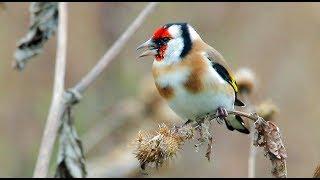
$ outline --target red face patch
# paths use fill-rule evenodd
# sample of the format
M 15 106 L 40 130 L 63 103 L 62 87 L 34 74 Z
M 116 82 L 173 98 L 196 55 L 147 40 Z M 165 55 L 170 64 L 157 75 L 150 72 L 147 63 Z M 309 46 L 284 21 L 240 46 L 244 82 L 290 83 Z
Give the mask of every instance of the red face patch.
M 157 61 L 161 61 L 164 57 L 165 50 L 167 49 L 167 45 L 165 45 L 163 46 L 158 49 L 158 53 L 155 57 Z
M 159 28 L 155 31 L 153 35 L 153 39 L 158 39 L 166 37 L 170 37 L 170 34 L 167 28 L 162 27 L 160 28 Z
M 168 28 L 164 27 L 160 27 L 162 28 L 158 28 L 154 33 L 152 39 L 156 42 L 162 41 L 162 39 L 167 38 L 171 38 L 171 36 L 168 30 Z M 157 61 L 159 61 L 163 60 L 165 51 L 167 49 L 167 45 L 165 44 L 158 46 L 158 53 L 155 57 Z

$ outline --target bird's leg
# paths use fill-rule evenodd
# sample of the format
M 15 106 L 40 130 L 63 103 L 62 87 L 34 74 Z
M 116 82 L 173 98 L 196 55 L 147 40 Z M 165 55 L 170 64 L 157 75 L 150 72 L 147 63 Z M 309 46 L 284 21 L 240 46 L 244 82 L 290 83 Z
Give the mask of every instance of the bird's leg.
M 222 124 L 224 119 L 225 121 L 226 119 L 228 115 L 228 114 L 227 110 L 223 107 L 218 107 L 217 111 L 216 112 L 216 116 L 218 117 L 217 120 L 219 124 Z

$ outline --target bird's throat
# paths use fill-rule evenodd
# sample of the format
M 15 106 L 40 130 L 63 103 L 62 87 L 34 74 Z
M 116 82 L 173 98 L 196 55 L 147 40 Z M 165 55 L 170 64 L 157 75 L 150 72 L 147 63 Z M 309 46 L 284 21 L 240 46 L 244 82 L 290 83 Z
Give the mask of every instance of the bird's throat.
M 156 56 L 155 57 L 156 61 L 162 61 L 164 59 L 164 55 L 167 48 L 167 46 L 165 45 L 161 47 L 158 49 L 158 52 Z

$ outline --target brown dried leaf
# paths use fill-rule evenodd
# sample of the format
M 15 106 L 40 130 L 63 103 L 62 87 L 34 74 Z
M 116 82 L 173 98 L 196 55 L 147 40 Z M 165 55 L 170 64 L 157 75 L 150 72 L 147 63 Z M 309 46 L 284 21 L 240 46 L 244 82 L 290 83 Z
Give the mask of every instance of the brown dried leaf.
M 87 174 L 85 165 L 85 161 L 83 151 L 82 144 L 77 134 L 76 130 L 74 126 L 73 119 L 71 116 L 71 110 L 69 106 L 63 116 L 62 121 L 63 121 L 59 130 L 59 141 L 58 160 L 58 164 L 55 175 L 56 178 L 66 178 L 70 177 L 75 178 L 84 178 Z
M 271 161 L 272 165 L 272 174 L 276 177 L 287 177 L 286 163 L 285 159 L 287 158 L 287 154 L 281 138 L 280 130 L 279 129 L 273 122 L 269 121 L 265 121 L 263 118 L 259 117 L 257 121 L 254 123 L 256 131 L 254 135 L 254 140 L 253 144 L 256 146 L 263 147 L 266 153 L 269 157 Z

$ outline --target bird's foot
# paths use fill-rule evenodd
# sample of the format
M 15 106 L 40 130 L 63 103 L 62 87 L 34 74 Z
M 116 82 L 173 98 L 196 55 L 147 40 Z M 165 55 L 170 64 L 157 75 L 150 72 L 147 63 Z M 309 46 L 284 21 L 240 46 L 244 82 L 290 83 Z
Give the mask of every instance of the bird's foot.
M 228 114 L 227 110 L 223 107 L 218 107 L 217 112 L 216 110 L 217 122 L 220 124 L 222 124 L 225 119 L 226 121 L 226 119 L 228 115 Z

